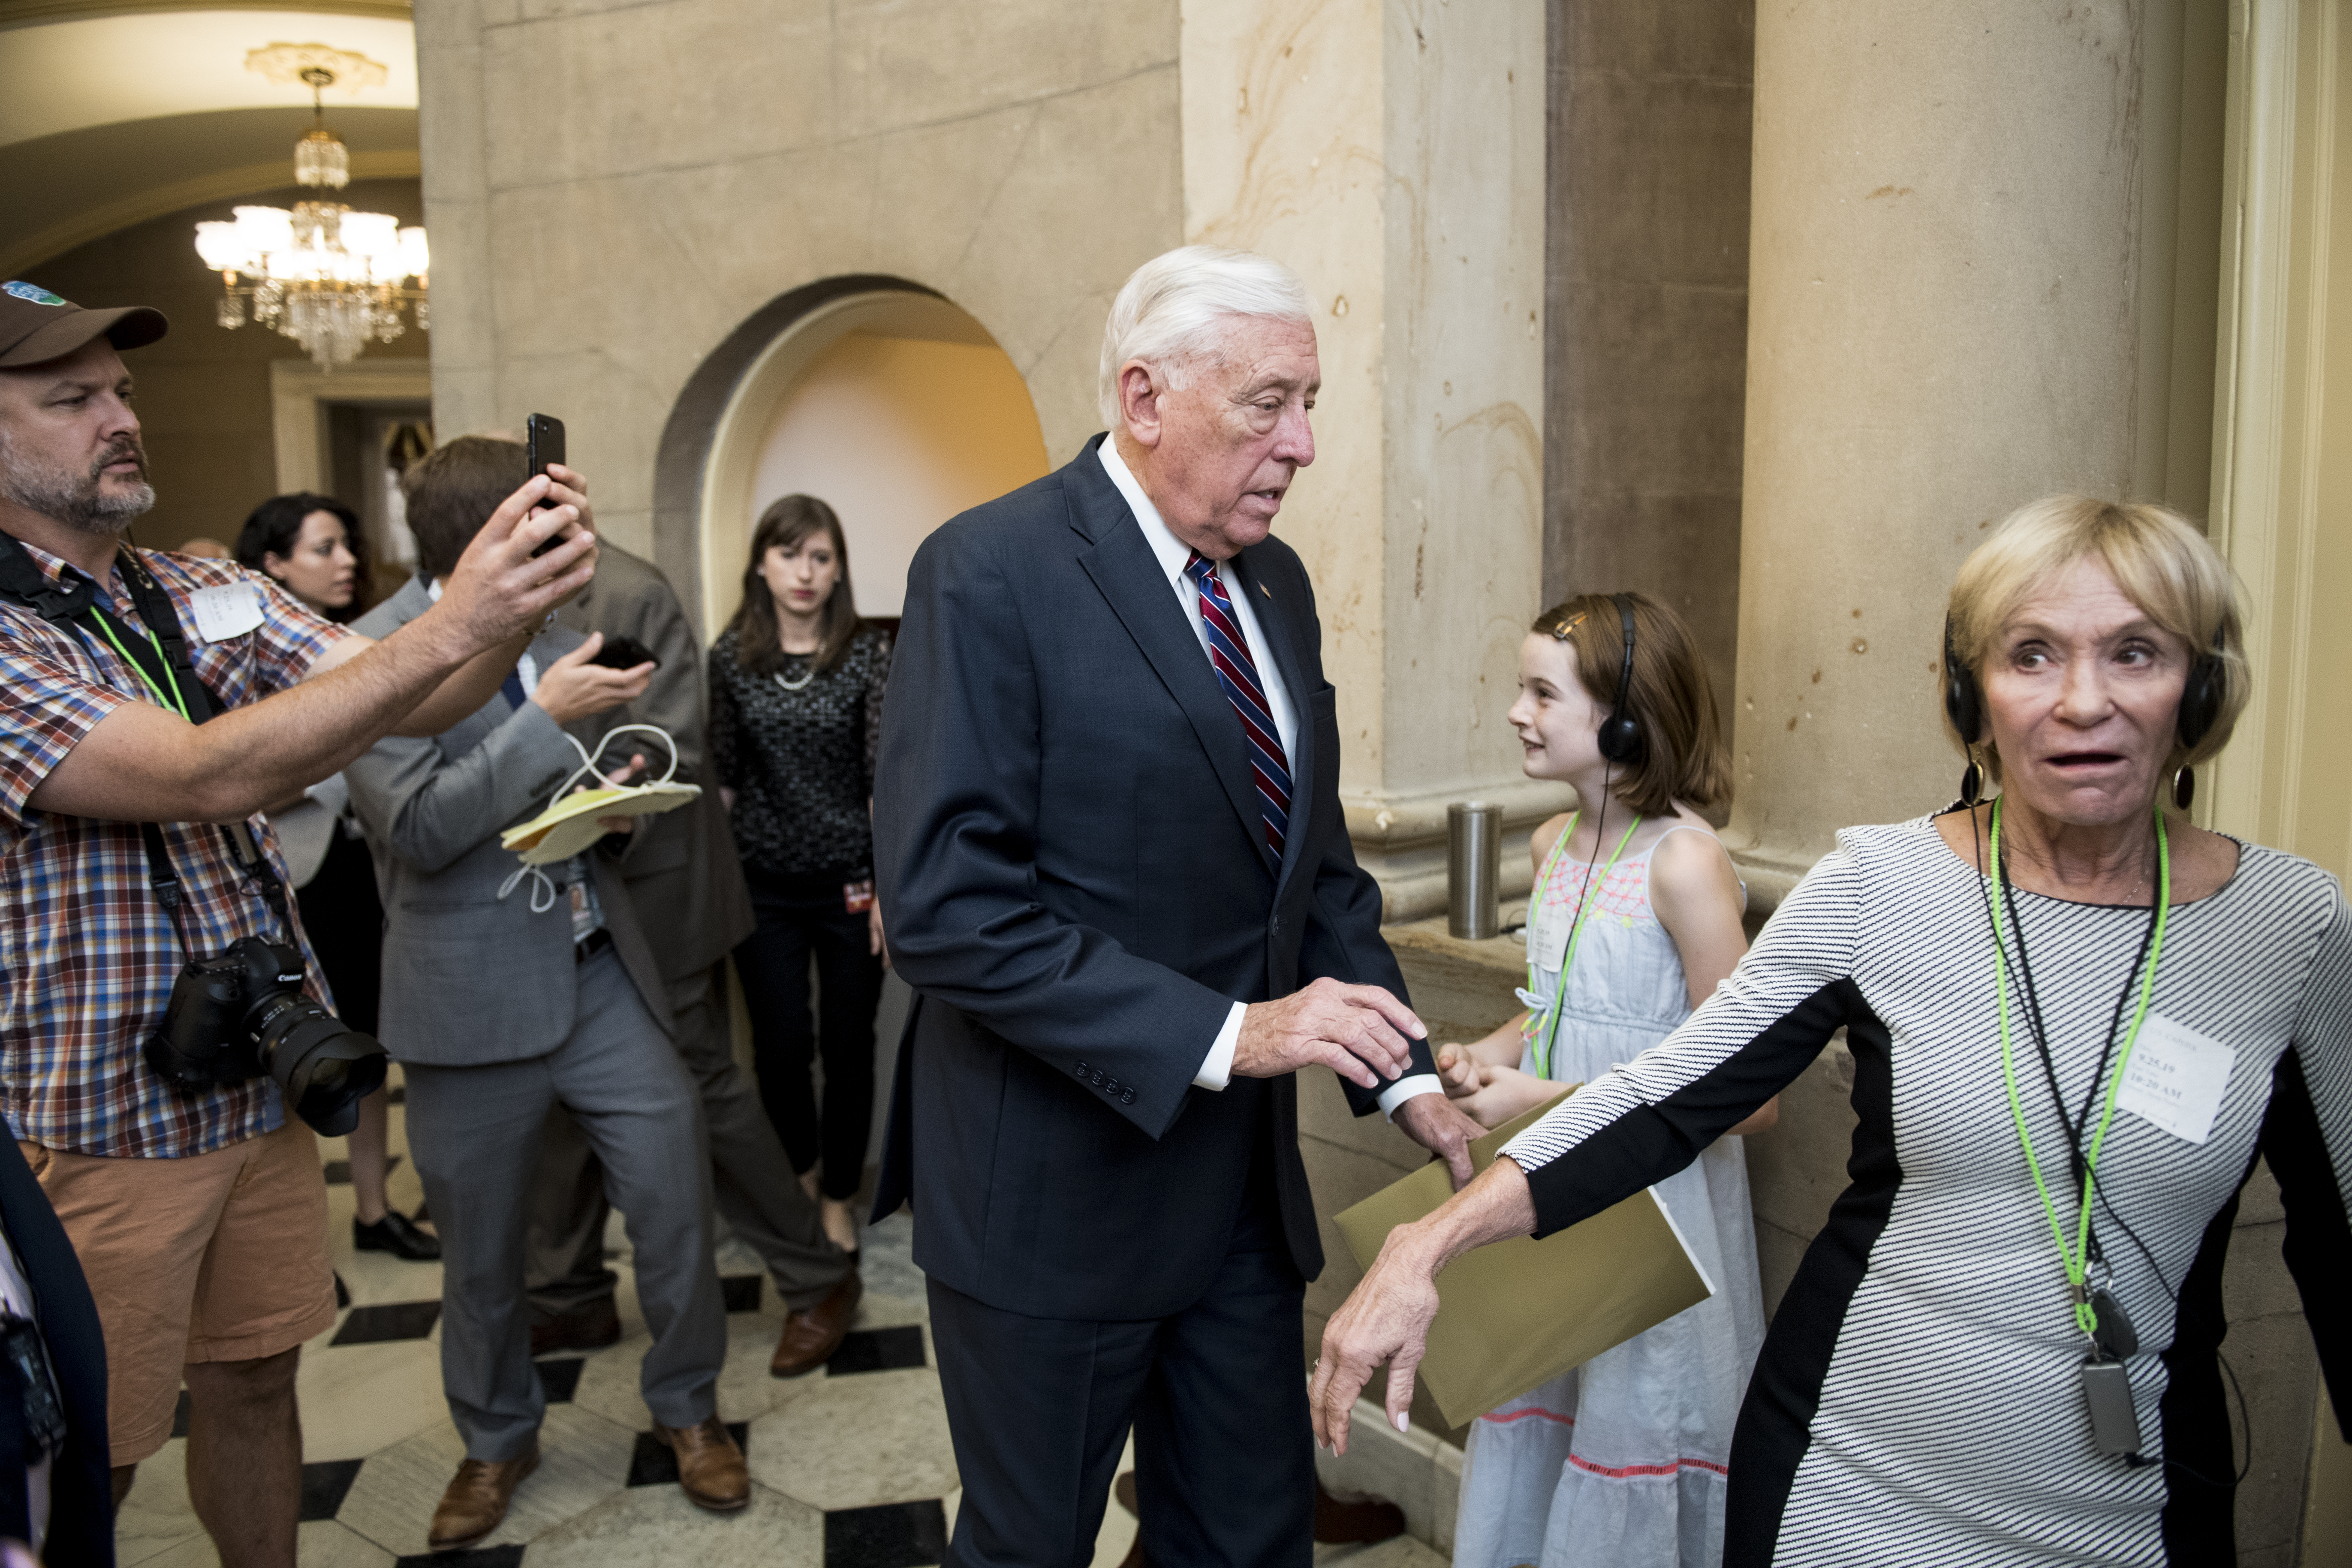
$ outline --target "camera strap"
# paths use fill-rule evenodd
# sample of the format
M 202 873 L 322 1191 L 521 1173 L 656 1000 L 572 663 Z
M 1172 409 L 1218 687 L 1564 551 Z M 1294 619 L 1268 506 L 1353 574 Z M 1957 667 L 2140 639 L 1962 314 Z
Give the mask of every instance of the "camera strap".
M 121 546 L 117 558 L 142 626 L 134 628 L 105 608 L 91 580 L 68 566 L 59 584 L 52 584 L 18 539 L 0 532 L 0 599 L 21 604 L 47 621 L 86 640 L 91 627 L 128 663 L 161 705 L 197 725 L 207 721 L 224 708 L 194 671 L 189 645 L 170 596 L 130 545 Z M 233 857 L 289 937 L 293 931 L 284 889 L 245 822 L 219 825 Z M 184 925 L 181 887 L 159 824 L 140 823 L 151 888 L 169 916 L 184 955 L 194 957 Z

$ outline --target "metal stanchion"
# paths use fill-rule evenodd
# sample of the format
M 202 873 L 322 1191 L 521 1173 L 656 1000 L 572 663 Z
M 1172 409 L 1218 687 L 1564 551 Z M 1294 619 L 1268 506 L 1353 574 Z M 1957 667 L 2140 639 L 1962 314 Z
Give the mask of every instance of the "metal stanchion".
M 1448 934 L 1459 939 L 1486 940 L 1500 935 L 1499 883 L 1502 812 L 1501 805 L 1469 802 L 1448 805 Z

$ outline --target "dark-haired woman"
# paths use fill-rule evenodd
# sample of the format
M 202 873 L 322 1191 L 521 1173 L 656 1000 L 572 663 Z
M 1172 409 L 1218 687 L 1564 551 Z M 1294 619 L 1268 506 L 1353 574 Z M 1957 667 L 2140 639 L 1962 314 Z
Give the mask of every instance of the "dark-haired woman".
M 301 921 L 328 979 L 340 1018 L 371 1035 L 376 1029 L 383 917 L 369 855 L 348 810 L 348 789 L 338 773 L 271 815 L 293 880 Z M 369 573 L 358 515 L 332 497 L 298 492 L 271 498 L 254 509 L 239 534 L 236 558 L 331 621 L 347 622 L 365 607 Z M 439 1258 L 439 1241 L 388 1205 L 388 1097 L 382 1089 L 364 1099 L 348 1145 L 355 1205 L 353 1247 L 421 1262 Z
M 819 1196 L 827 1236 L 853 1253 L 858 1237 L 850 1205 L 862 1182 L 873 1095 L 873 1025 L 886 958 L 874 889 L 869 803 L 890 644 L 879 628 L 861 626 L 855 608 L 845 537 L 834 510 L 812 496 L 790 495 L 770 505 L 755 525 L 740 610 L 710 650 L 711 748 L 758 917 L 757 929 L 734 953 L 753 1027 L 754 1056 L 764 1105 L 803 1184 Z M 812 953 L 817 965 L 819 1026 L 813 1038 L 808 979 Z M 814 1053 L 823 1053 L 824 1092 L 821 1110 L 809 1075 Z

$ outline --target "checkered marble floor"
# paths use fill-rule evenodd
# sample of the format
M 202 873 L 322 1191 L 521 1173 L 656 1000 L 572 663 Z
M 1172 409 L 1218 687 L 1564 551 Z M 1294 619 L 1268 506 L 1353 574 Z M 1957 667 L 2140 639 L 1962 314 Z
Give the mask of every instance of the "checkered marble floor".
M 637 1394 L 637 1368 L 647 1342 L 617 1215 L 608 1240 L 625 1337 L 602 1352 L 545 1357 L 537 1363 L 549 1397 L 541 1468 L 519 1488 L 505 1523 L 478 1549 L 428 1555 L 425 1535 L 434 1508 L 464 1453 L 441 1393 L 438 1362 L 440 1267 L 352 1250 L 352 1201 L 342 1140 L 324 1140 L 335 1267 L 352 1299 L 332 1327 L 304 1348 L 299 1387 L 306 1457 L 299 1560 L 304 1568 L 615 1568 L 673 1563 L 702 1568 L 925 1568 L 940 1561 L 961 1494 L 930 1345 L 922 1276 L 910 1261 L 911 1221 L 903 1214 L 870 1230 L 861 1251 L 866 1291 L 855 1328 L 823 1371 L 785 1382 L 766 1371 L 784 1312 L 753 1256 L 731 1240 L 719 1255 L 729 1310 L 730 1349 L 719 1385 L 719 1412 L 744 1447 L 754 1492 L 745 1511 L 718 1517 L 695 1509 L 677 1487 L 674 1457 L 651 1436 L 651 1417 Z M 218 1559 L 187 1504 L 181 1436 L 142 1467 L 117 1525 L 121 1568 L 214 1568 Z M 1444 1560 L 1414 1542 L 1399 1540 L 1370 1548 L 1318 1548 L 1319 1568 L 1444 1568 Z M 1135 1521 L 1113 1502 L 1098 1541 L 1094 1568 L 1117 1568 L 1134 1541 Z M 400 1159 L 390 1175 L 391 1202 L 413 1214 L 423 1199 L 414 1171 Z M 392 1107 L 392 1148 L 404 1151 L 404 1108 Z

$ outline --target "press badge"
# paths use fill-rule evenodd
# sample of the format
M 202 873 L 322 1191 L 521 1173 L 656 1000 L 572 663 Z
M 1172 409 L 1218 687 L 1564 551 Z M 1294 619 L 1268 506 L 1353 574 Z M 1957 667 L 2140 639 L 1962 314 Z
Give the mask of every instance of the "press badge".
M 198 635 L 207 643 L 220 643 L 244 635 L 261 626 L 264 606 L 258 587 L 249 582 L 239 582 L 199 589 L 191 595 L 190 605 Z
M 2192 1143 L 2202 1144 L 2207 1139 L 2227 1086 L 2235 1056 L 2234 1048 L 2151 1012 L 2140 1027 L 2115 1103 L 2161 1130 Z
M 853 914 L 871 910 L 875 902 L 875 886 L 871 878 L 858 881 L 845 883 L 843 890 L 844 896 L 845 912 Z

